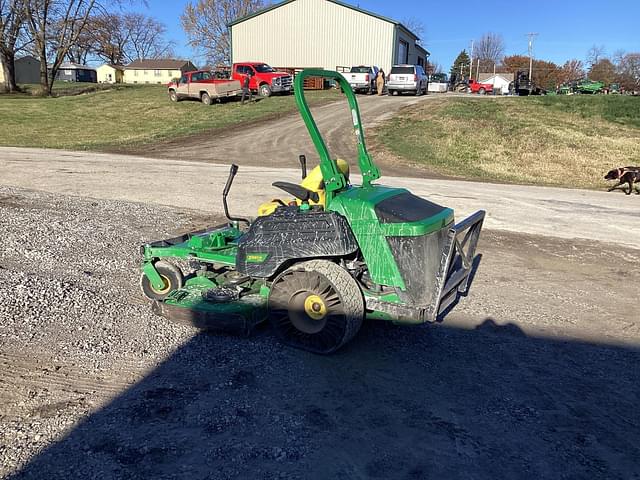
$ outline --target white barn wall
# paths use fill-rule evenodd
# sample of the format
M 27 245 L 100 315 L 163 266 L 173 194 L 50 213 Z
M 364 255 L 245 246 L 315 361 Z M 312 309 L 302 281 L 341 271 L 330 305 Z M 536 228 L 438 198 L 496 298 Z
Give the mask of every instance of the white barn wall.
M 232 26 L 232 62 L 263 61 L 273 66 L 286 67 L 321 67 L 332 70 L 339 66 L 366 65 L 378 65 L 388 72 L 393 62 L 394 48 L 394 24 L 348 8 L 323 0 L 297 0 L 261 14 Z M 373 40 L 371 32 L 376 32 Z

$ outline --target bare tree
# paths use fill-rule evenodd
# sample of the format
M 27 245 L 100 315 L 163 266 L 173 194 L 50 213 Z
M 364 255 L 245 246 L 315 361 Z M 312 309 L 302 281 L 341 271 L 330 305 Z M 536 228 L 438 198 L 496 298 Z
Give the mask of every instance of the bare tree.
M 633 52 L 631 53 L 625 53 L 620 55 L 620 58 L 616 59 L 616 63 L 617 81 L 627 90 L 635 91 L 640 90 L 640 52 Z
M 479 60 L 480 65 L 480 69 L 486 72 L 492 70 L 496 65 L 500 64 L 504 56 L 505 47 L 504 45 L 504 41 L 501 35 L 489 32 L 484 34 L 480 39 L 474 42 L 473 55 L 474 60 Z
M 91 20 L 89 20 L 86 27 L 80 31 L 76 42 L 72 45 L 70 47 L 67 53 L 67 59 L 71 62 L 79 64 L 85 64 L 90 56 L 94 54 L 94 44 Z
M 6 91 L 13 92 L 18 90 L 15 74 L 15 56 L 20 47 L 19 42 L 24 25 L 25 18 L 22 0 L 0 0 L 0 66 L 3 70 L 5 81 L 4 80 Z
M 171 56 L 173 52 L 171 42 L 166 41 L 166 27 L 160 22 L 150 17 L 140 14 L 126 14 L 123 19 L 124 35 L 128 37 L 128 42 L 125 43 L 124 56 L 128 61 L 139 59 L 153 59 Z
M 51 95 L 55 77 L 61 65 L 67 56 L 72 46 L 76 45 L 81 34 L 84 30 L 92 12 L 102 7 L 100 0 L 25 0 L 25 12 L 27 25 L 34 42 L 34 50 L 40 61 L 40 84 L 44 94 Z M 110 4 L 117 3 L 117 0 L 111 0 Z
M 576 81 L 584 77 L 584 65 L 582 61 L 575 59 L 573 59 L 568 61 L 563 65 L 561 70 L 560 77 L 561 83 L 567 83 Z
M 415 17 L 409 17 L 404 19 L 401 23 L 408 29 L 418 37 L 418 41 L 416 42 L 420 45 L 424 44 L 425 27 L 422 21 Z
M 436 62 L 428 62 L 427 68 L 426 69 L 426 73 L 430 75 L 432 75 L 438 73 L 442 73 L 442 68 L 440 64 Z
M 605 47 L 602 45 L 598 46 L 594 45 L 588 50 L 586 60 L 588 65 L 591 67 L 599 62 L 605 55 Z
M 237 19 L 254 12 L 264 6 L 264 0 L 194 0 L 188 2 L 181 17 L 181 23 L 189 39 L 189 44 L 193 47 L 202 51 L 209 62 L 215 64 L 220 63 L 229 64 L 231 59 L 231 47 L 230 36 L 227 25 Z

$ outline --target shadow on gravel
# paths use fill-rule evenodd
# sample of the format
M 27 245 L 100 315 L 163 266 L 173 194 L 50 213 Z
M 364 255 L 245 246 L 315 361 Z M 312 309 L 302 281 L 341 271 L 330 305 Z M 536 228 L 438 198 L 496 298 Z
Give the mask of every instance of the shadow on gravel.
M 527 336 L 516 325 L 499 326 L 489 318 L 475 330 L 460 330 L 440 326 L 404 328 L 382 323 L 369 323 L 350 346 L 328 358 L 280 347 L 272 336 L 264 332 L 248 340 L 201 334 L 182 347 L 144 379 L 72 429 L 69 434 L 34 458 L 14 478 L 52 479 L 171 478 L 184 479 L 359 478 L 483 478 L 640 478 L 640 350 Z

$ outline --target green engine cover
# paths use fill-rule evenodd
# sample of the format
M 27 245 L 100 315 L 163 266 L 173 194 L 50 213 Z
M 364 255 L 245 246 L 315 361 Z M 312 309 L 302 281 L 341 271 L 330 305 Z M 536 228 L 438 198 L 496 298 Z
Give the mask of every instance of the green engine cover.
M 388 242 L 387 237 L 413 237 L 427 235 L 448 227 L 454 222 L 454 213 L 452 209 L 441 206 L 414 195 L 404 188 L 395 188 L 379 185 L 372 185 L 364 187 L 351 186 L 337 194 L 330 205 L 330 209 L 339 213 L 347 219 L 357 240 L 373 281 L 379 284 L 398 287 L 404 290 L 406 286 Z

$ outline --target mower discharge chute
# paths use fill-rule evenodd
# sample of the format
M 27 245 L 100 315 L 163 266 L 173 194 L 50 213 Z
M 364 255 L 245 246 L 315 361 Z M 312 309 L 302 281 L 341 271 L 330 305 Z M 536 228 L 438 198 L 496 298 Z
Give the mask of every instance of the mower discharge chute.
M 468 288 L 485 211 L 479 211 L 455 225 L 453 210 L 414 195 L 405 189 L 375 184 L 381 175 L 367 151 L 356 98 L 344 77 L 335 71 L 304 70 L 295 79 L 296 102 L 320 158 L 320 164 L 307 175 L 305 161 L 302 155 L 303 183 L 274 182 L 276 186 L 296 198 L 289 200 L 275 200 L 260 206 L 258 218 L 252 220 L 230 217 L 226 198 L 237 170 L 234 164 L 223 193 L 223 206 L 230 223 L 170 239 L 148 243 L 141 247 L 143 259 L 141 284 L 144 294 L 153 300 L 155 313 L 207 329 L 249 332 L 256 324 L 268 319 L 280 339 L 288 345 L 318 353 L 332 353 L 355 336 L 365 318 L 389 320 L 398 323 L 418 324 L 439 320 Z M 336 80 L 347 97 L 358 146 L 358 164 L 363 185 L 351 185 L 347 162 L 331 158 L 304 96 L 303 84 L 305 77 L 321 77 Z M 177 266 L 168 262 L 169 258 L 190 260 L 195 271 L 185 277 Z

